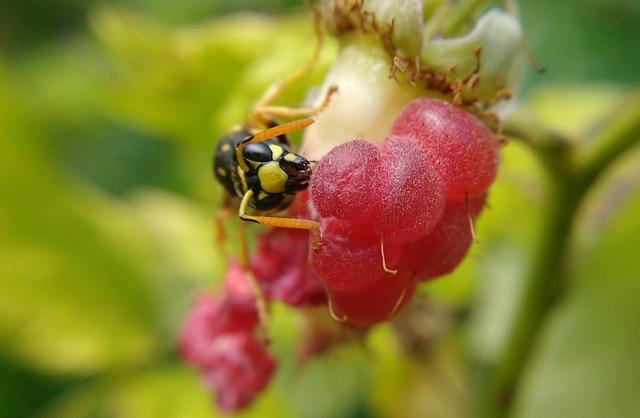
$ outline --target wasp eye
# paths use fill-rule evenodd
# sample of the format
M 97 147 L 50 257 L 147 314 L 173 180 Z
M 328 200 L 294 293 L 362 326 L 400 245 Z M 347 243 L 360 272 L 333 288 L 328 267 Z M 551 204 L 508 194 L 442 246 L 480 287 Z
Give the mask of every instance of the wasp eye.
M 259 162 L 267 162 L 273 160 L 273 154 L 272 150 L 269 145 L 263 142 L 248 144 L 242 151 L 244 159 Z

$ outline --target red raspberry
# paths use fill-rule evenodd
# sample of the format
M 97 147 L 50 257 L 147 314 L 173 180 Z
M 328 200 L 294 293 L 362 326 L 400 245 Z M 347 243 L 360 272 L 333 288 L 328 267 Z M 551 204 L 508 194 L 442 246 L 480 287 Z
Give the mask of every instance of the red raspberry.
M 203 377 L 207 386 L 215 392 L 218 406 L 224 411 L 233 412 L 248 406 L 260 392 L 264 389 L 271 379 L 276 365 L 276 360 L 268 352 L 263 344 L 257 341 L 249 334 L 241 332 L 242 333 L 230 333 L 219 335 L 211 344 L 208 351 L 208 362 L 203 369 Z
M 379 149 L 374 145 L 362 139 L 348 142 L 334 148 L 324 156 L 314 171 L 309 187 L 310 196 L 321 217 L 334 217 L 342 219 L 366 218 L 376 206 L 376 183 L 379 160 Z
M 258 323 L 258 317 L 255 296 L 246 280 L 245 273 L 236 261 L 231 260 L 223 290 L 216 298 L 206 293 L 197 294 L 194 306 L 183 326 L 179 341 L 179 349 L 184 358 L 195 365 L 202 366 L 206 361 L 206 353 L 209 345 L 218 335 L 229 332 L 242 332 L 251 333 Z
M 183 326 L 179 340 L 179 350 L 183 358 L 193 364 L 201 367 L 207 364 L 208 360 L 208 349 L 217 332 L 214 326 L 216 319 L 221 311 L 221 304 L 213 300 L 212 296 L 206 293 L 202 293 L 197 295 L 194 306 Z
M 263 289 L 268 300 L 279 300 L 291 306 L 310 305 L 318 305 L 326 303 L 326 292 L 322 282 L 308 264 L 309 252 L 309 232 L 302 230 L 295 230 L 280 228 L 274 228 L 260 235 L 256 252 L 251 258 L 251 268 Z
M 470 219 L 475 218 L 483 207 L 486 191 L 496 175 L 499 151 L 493 133 L 476 118 L 462 109 L 436 99 L 418 99 L 406 106 L 394 123 L 390 137 L 377 146 L 362 140 L 355 140 L 338 146 L 326 154 L 315 169 L 309 185 L 310 197 L 319 214 L 323 234 L 320 247 L 311 254 L 311 265 L 326 286 L 334 315 L 353 325 L 367 326 L 388 319 L 408 300 L 418 280 L 430 279 L 453 271 L 467 253 L 472 240 Z
M 325 218 L 330 217 L 363 221 L 369 219 L 386 240 L 397 241 L 406 241 L 425 235 L 437 222 L 444 207 L 444 198 L 442 193 L 441 180 L 432 167 L 426 154 L 408 138 L 395 137 L 383 142 L 379 148 L 372 144 L 361 140 L 353 141 L 340 145 L 324 156 L 315 171 L 310 184 L 310 192 L 311 198 L 320 215 Z
M 380 144 L 380 160 L 376 188 L 370 192 L 375 198 L 375 206 L 377 213 L 376 227 L 385 241 L 404 242 L 413 240 L 423 236 L 431 230 L 441 217 L 445 205 L 440 176 L 433 169 L 428 157 L 411 138 L 403 137 L 392 137 Z
M 275 359 L 269 355 L 263 343 L 254 339 L 253 332 L 258 323 L 255 297 L 247 281 L 245 272 L 236 261 L 231 261 L 223 291 L 215 298 L 205 293 L 198 295 L 194 308 L 187 318 L 180 337 L 179 348 L 182 356 L 200 369 L 207 386 L 215 391 L 219 407 L 226 411 L 234 411 L 247 406 L 268 383 L 275 367 Z
M 411 273 L 407 270 L 401 271 L 394 275 L 389 275 L 366 287 L 355 291 L 345 291 L 329 290 L 330 307 L 332 314 L 337 320 L 346 322 L 351 325 L 366 327 L 388 320 L 397 314 L 412 297 L 417 283 L 411 280 Z
M 383 278 L 392 277 L 390 273 L 384 271 L 382 261 L 380 246 L 380 238 L 376 233 L 374 226 L 369 221 L 360 222 L 339 220 L 335 218 L 326 218 L 321 221 L 323 235 L 320 247 L 312 253 L 311 265 L 329 288 L 342 291 L 352 291 L 362 289 Z
M 473 239 L 469 216 L 475 219 L 485 204 L 485 195 L 470 199 L 468 207 L 465 201 L 448 202 L 440 221 L 429 234 L 402 247 L 403 258 L 406 262 L 407 267 L 415 273 L 415 277 L 422 280 L 438 277 L 452 272 L 464 258 L 468 251 Z
M 466 195 L 475 196 L 482 194 L 495 179 L 499 157 L 497 143 L 493 134 L 482 122 L 470 113 L 447 102 L 431 98 L 422 98 L 413 101 L 403 109 L 392 127 L 391 134 L 413 137 L 420 142 L 424 151 L 431 161 L 435 170 L 439 173 L 445 187 L 447 199 L 464 200 Z

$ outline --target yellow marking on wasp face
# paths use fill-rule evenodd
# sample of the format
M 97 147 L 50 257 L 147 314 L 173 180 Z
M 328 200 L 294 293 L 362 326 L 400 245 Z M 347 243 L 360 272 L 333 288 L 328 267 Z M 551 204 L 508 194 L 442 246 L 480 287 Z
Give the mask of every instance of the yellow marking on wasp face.
M 237 168 L 238 174 L 242 185 L 242 189 L 245 193 L 248 189 L 248 188 L 244 172 L 240 166 L 238 166 Z
M 253 169 L 258 169 L 258 168 L 262 163 L 258 161 L 248 160 L 248 159 L 246 160 Z
M 227 177 L 228 174 L 226 170 L 222 167 L 217 167 L 217 171 L 220 176 L 223 177 Z
M 225 153 L 231 151 L 232 148 L 230 144 L 226 143 L 225 145 L 224 143 L 220 149 L 221 152 Z
M 270 144 L 269 147 L 271 149 L 272 153 L 272 159 L 277 161 L 284 152 L 284 150 L 281 146 L 274 144 Z
M 258 195 L 258 200 L 261 200 L 269 196 L 265 191 L 261 190 L 259 194 Z
M 292 162 L 296 159 L 296 155 L 292 153 L 288 153 L 282 158 L 287 161 Z
M 259 178 L 261 187 L 265 192 L 275 194 L 284 192 L 288 177 L 286 173 L 281 169 L 278 162 L 274 161 L 262 165 L 258 171 L 258 178 Z

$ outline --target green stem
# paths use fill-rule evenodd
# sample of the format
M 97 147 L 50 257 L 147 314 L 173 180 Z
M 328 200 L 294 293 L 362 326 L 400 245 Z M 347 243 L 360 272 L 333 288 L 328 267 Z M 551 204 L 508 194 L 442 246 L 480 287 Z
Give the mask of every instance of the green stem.
M 582 174 L 585 181 L 594 181 L 616 158 L 638 142 L 640 134 L 640 87 L 628 94 L 625 100 L 619 104 L 620 111 L 611 122 L 607 123 L 605 128 L 594 137 L 587 140 L 587 144 L 577 156 L 577 168 Z
M 631 94 L 629 102 L 610 124 L 589 142 L 589 146 L 582 149 L 529 127 L 524 133 L 519 129 L 545 166 L 549 176 L 549 192 L 547 197 L 544 220 L 538 245 L 528 274 L 525 279 L 522 295 L 514 320 L 510 325 L 509 337 L 497 363 L 480 365 L 478 372 L 479 395 L 476 415 L 480 417 L 506 417 L 510 414 L 522 375 L 537 344 L 537 338 L 547 317 L 569 283 L 567 279 L 567 257 L 575 215 L 591 186 L 616 159 L 640 140 L 640 91 Z

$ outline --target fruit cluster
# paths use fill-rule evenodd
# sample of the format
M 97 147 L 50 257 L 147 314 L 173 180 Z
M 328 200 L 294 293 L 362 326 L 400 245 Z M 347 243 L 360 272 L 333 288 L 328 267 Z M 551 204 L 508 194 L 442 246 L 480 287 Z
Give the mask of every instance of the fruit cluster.
M 247 281 L 247 274 L 254 274 L 267 302 L 277 300 L 292 306 L 328 305 L 333 318 L 350 327 L 361 328 L 390 319 L 409 301 L 418 283 L 449 273 L 463 260 L 473 240 L 473 222 L 484 206 L 487 189 L 495 178 L 498 162 L 498 147 L 493 133 L 474 116 L 446 102 L 425 98 L 409 103 L 397 118 L 387 139 L 376 145 L 360 138 L 335 147 L 321 159 L 314 171 L 308 192 L 298 193 L 286 216 L 320 221 L 322 235 L 318 248 L 310 249 L 308 231 L 276 227 L 261 234 L 255 252 L 249 262 L 251 272 L 244 271 L 237 263 L 232 263 L 223 289 L 216 299 L 201 294 L 183 329 L 180 346 L 183 357 L 201 369 L 206 384 L 217 393 L 218 403 L 223 410 L 234 411 L 248 405 L 270 380 L 276 361 L 268 352 L 264 341 L 255 337 L 259 321 L 256 298 Z M 323 331 L 307 337 L 301 350 L 307 357 L 329 347 L 332 336 Z
M 180 352 L 183 358 L 197 367 L 201 372 L 205 385 L 215 393 L 218 406 L 225 411 L 235 411 L 248 406 L 270 381 L 276 366 L 276 360 L 268 351 L 263 341 L 257 338 L 254 333 L 259 321 L 256 305 L 256 298 L 248 283 L 245 272 L 237 262 L 232 262 L 226 278 L 224 288 L 215 299 L 207 293 L 199 294 L 182 330 L 179 343 Z
M 415 100 L 406 106 L 395 121 L 388 139 L 375 146 L 361 138 L 334 148 L 322 158 L 315 170 L 309 188 L 312 202 L 321 218 L 322 238 L 320 247 L 312 252 L 311 265 L 326 286 L 333 316 L 352 325 L 367 326 L 389 319 L 409 300 L 418 282 L 449 273 L 462 261 L 472 241 L 472 223 L 484 205 L 486 192 L 495 177 L 498 163 L 498 147 L 493 133 L 473 115 L 444 101 L 428 98 Z
M 200 370 L 205 385 L 215 393 L 217 403 L 221 410 L 232 412 L 248 406 L 253 400 L 270 382 L 277 361 L 269 352 L 265 339 L 257 336 L 260 323 L 255 293 L 249 284 L 248 274 L 254 274 L 267 301 L 277 300 L 294 307 L 303 306 L 326 305 L 327 298 L 324 286 L 308 265 L 309 236 L 307 231 L 281 229 L 277 228 L 266 231 L 260 235 L 258 246 L 250 261 L 251 271 L 244 270 L 237 261 L 232 260 L 221 292 L 214 298 L 207 293 L 199 294 L 182 330 L 179 342 L 181 356 Z M 308 356 L 323 349 L 315 348 L 324 344 L 319 336 L 312 333 L 302 343 L 301 352 Z M 297 203 L 292 206 L 306 211 L 304 206 Z

